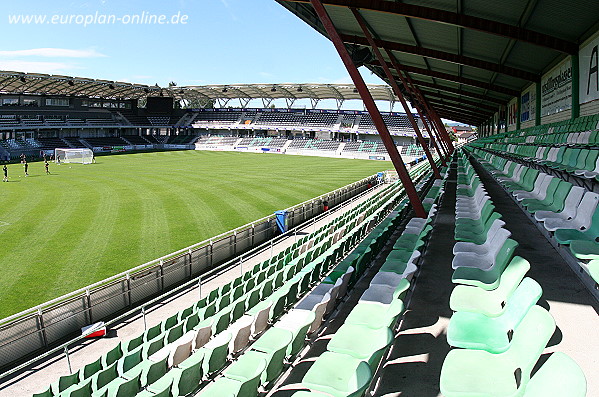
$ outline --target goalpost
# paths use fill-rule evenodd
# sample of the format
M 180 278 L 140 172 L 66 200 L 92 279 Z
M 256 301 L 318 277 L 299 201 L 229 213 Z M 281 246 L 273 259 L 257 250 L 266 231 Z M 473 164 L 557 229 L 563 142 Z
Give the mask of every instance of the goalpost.
M 65 148 L 55 148 L 55 163 L 75 163 L 88 164 L 92 163 L 93 157 L 94 157 L 92 149 L 75 148 L 77 149 Z

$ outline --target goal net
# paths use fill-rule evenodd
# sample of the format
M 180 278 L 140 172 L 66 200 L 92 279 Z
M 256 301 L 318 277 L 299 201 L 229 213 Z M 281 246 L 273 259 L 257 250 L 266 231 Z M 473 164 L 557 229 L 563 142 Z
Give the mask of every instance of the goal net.
M 66 148 L 68 149 L 59 148 L 55 148 L 55 163 L 73 163 L 90 164 L 93 159 L 93 153 L 91 149 L 84 149 L 80 148 L 74 149 Z

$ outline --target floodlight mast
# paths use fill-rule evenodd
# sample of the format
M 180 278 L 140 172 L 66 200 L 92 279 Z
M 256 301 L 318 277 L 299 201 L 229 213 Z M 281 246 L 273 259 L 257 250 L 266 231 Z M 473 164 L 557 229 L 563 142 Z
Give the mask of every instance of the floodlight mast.
M 422 218 L 426 218 L 426 212 L 418 195 L 413 182 L 389 132 L 371 94 L 347 50 L 325 8 L 320 0 L 310 0 L 312 5 L 335 47 L 339 55 L 352 79 L 355 86 L 376 127 L 389 155 L 407 194 L 416 216 Z

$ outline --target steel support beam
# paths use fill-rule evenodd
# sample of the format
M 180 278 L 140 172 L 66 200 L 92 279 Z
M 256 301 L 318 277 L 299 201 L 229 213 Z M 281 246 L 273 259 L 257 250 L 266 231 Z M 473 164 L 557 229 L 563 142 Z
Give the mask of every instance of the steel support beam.
M 384 59 L 371 33 L 359 11 L 354 8 L 350 8 L 359 25 L 373 50 L 376 57 L 379 60 L 395 94 L 398 98 L 402 105 L 410 123 L 412 126 L 431 166 L 434 175 L 436 179 L 440 179 L 441 177 L 440 173 L 430 152 L 427 144 L 422 135 L 418 125 L 412 114 L 408 105 L 402 93 Z M 442 158 L 441 153 L 439 154 Z
M 431 116 L 432 120 L 437 127 L 437 131 L 440 137 L 445 143 L 450 154 L 453 152 L 454 148 L 453 144 L 449 135 L 446 130 L 444 125 L 433 108 L 430 106 L 422 94 L 422 93 L 414 83 L 411 77 L 408 73 L 404 71 L 406 80 L 413 89 L 420 99 L 427 113 Z M 389 50 L 388 54 L 393 65 L 396 69 L 399 75 L 402 76 L 402 74 L 398 60 L 393 55 Z
M 478 115 L 482 115 L 487 117 L 494 113 L 490 111 L 477 109 L 472 107 L 445 101 L 446 100 L 429 97 L 427 99 L 430 104 L 442 105 L 451 108 L 455 109 L 455 110 Z
M 502 99 L 493 98 L 486 95 L 475 93 L 458 88 L 450 87 L 433 83 L 420 80 L 416 80 L 412 79 L 414 84 L 419 87 L 424 87 L 431 88 L 437 90 L 455 94 L 467 97 L 484 101 L 492 103 L 499 105 L 504 103 L 505 101 Z
M 312 5 L 352 79 L 364 103 L 370 114 L 372 120 L 378 131 L 407 194 L 411 204 L 417 217 L 426 218 L 426 213 L 416 190 L 413 182 L 378 109 L 362 77 L 340 37 L 331 19 L 321 1 L 322 0 L 309 0 Z
M 474 107 L 491 111 L 495 111 L 496 107 L 491 106 L 467 99 L 432 91 L 428 91 L 420 90 L 424 96 L 430 96 L 438 98 L 457 102 L 466 104 Z
M 442 106 L 446 108 L 452 109 L 457 112 L 463 112 L 467 114 L 475 115 L 476 116 L 480 116 L 481 118 L 485 118 L 493 114 L 489 112 L 480 112 L 473 109 L 461 107 L 460 105 L 455 104 L 446 102 L 443 100 L 437 100 L 433 98 L 429 98 L 429 104 L 437 106 Z
M 393 54 L 387 49 L 386 52 L 391 61 L 392 65 L 398 74 L 400 80 L 401 80 L 402 84 L 408 92 L 412 92 L 417 95 L 419 94 L 415 92 L 414 87 L 407 83 L 406 79 L 401 72 L 399 63 Z M 436 149 L 445 166 L 445 156 L 440 152 L 438 146 Z M 423 114 L 416 108 L 420 116 L 424 124 Z M 388 79 L 395 81 L 391 73 Z M 448 152 L 446 150 L 445 155 L 448 155 Z M 430 130 L 427 131 L 431 134 Z M 426 128 L 426 123 L 425 126 Z
M 428 123 L 431 121 L 426 119 L 423 112 L 417 104 L 414 104 L 419 116 L 422 121 L 423 125 L 427 131 L 429 135 L 429 139 L 430 139 L 438 154 L 442 162 L 443 167 L 447 166 L 446 165 L 446 157 L 448 154 L 447 150 L 440 141 L 437 145 L 437 138 L 433 132 L 434 128 L 431 124 L 430 129 Z
M 425 48 L 396 42 L 381 40 L 375 40 L 375 44 L 380 48 L 393 51 L 416 55 L 428 58 L 440 60 L 452 63 L 486 70 L 498 73 L 532 82 L 540 81 L 540 76 L 532 72 L 470 57 L 450 53 L 438 50 Z M 366 38 L 353 35 L 340 34 L 343 41 L 347 43 L 373 47 Z
M 511 97 L 521 94 L 518 90 L 474 79 L 453 75 L 449 73 L 434 71 L 427 69 L 413 66 L 403 65 L 400 68 L 405 72 L 423 75 L 454 82 L 461 84 L 493 91 L 508 96 L 502 101 L 505 102 L 508 98 L 507 97 Z M 378 65 L 378 62 L 373 62 L 374 65 Z
M 512 25 L 491 20 L 434 8 L 394 1 L 376 0 L 324 0 L 325 5 L 357 8 L 387 13 L 439 23 L 447 24 L 459 27 L 478 31 L 532 44 L 568 54 L 574 54 L 578 52 L 578 43 Z M 290 2 L 300 2 L 307 3 L 307 0 L 286 0 Z

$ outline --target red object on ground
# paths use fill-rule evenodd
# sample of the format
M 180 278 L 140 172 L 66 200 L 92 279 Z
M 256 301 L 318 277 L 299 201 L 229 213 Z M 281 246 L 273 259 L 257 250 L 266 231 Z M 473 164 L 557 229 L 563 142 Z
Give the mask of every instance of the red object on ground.
M 102 337 L 106 335 L 107 331 L 104 322 L 99 322 L 81 328 L 82 335 L 86 338 Z

